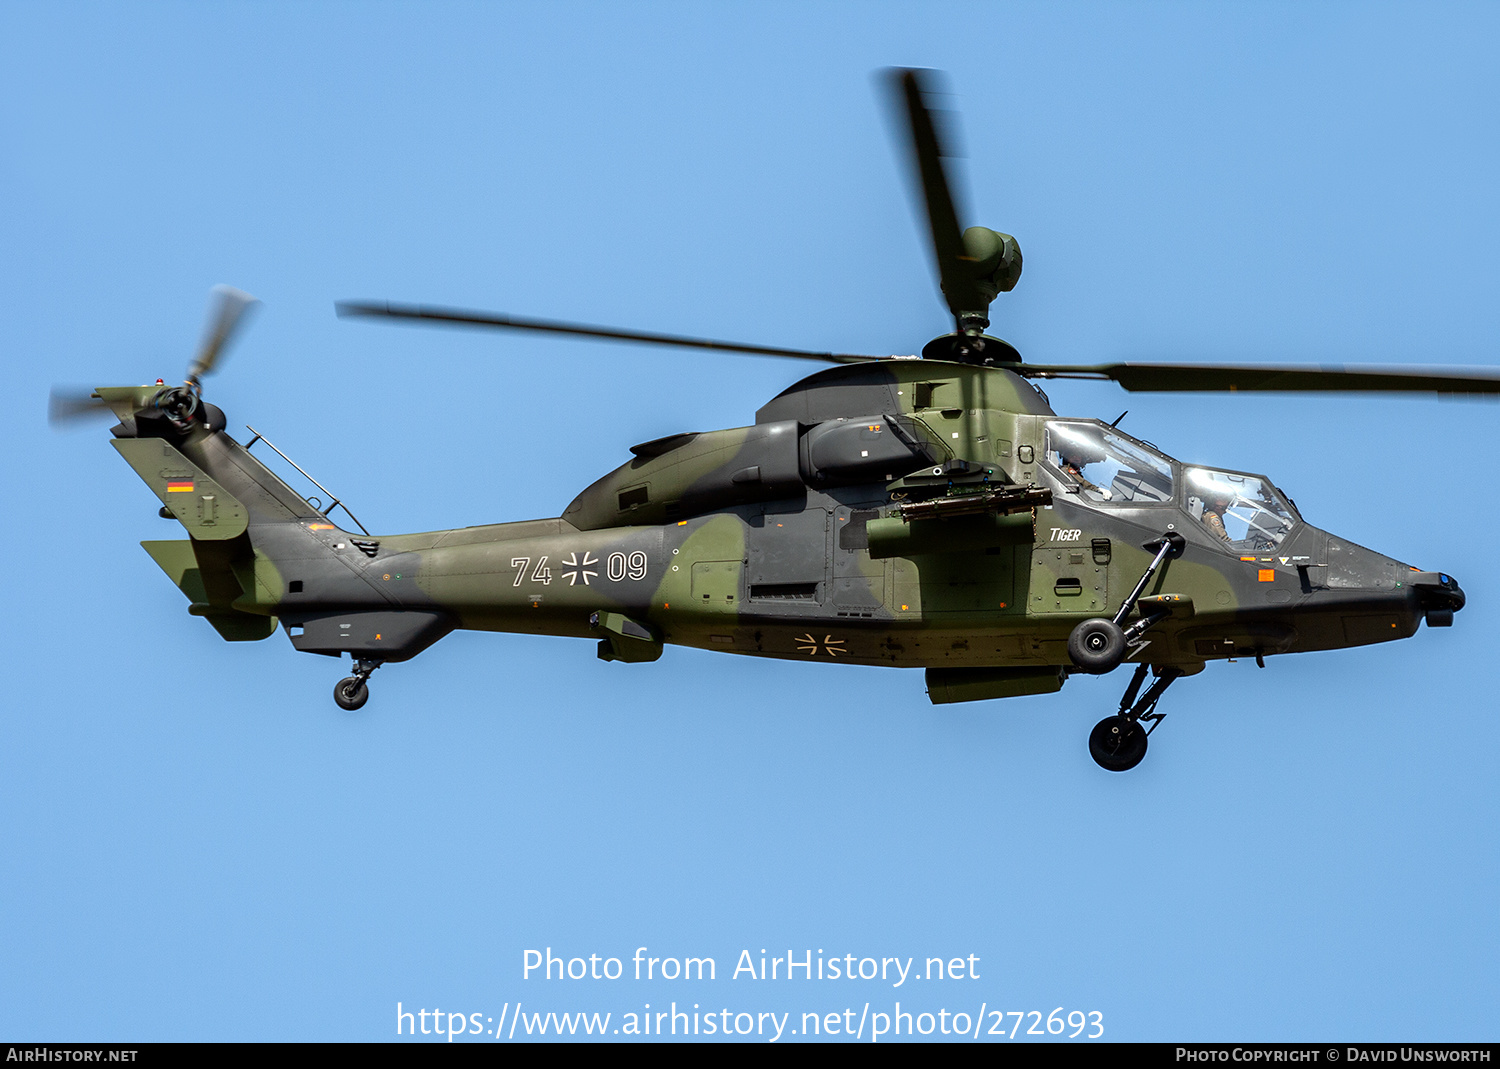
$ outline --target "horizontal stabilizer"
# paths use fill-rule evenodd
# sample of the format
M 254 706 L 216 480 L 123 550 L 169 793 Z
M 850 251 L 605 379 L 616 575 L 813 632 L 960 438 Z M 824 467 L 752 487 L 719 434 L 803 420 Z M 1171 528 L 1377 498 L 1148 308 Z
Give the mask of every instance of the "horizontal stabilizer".
M 231 607 L 224 601 L 224 594 L 240 591 L 242 585 L 228 565 L 220 569 L 211 567 L 206 576 L 195 554 L 192 542 L 187 540 L 141 542 L 143 547 L 190 601 L 189 613 L 206 618 L 226 641 L 253 641 L 266 638 L 275 631 L 278 622 L 276 617 L 242 612 Z

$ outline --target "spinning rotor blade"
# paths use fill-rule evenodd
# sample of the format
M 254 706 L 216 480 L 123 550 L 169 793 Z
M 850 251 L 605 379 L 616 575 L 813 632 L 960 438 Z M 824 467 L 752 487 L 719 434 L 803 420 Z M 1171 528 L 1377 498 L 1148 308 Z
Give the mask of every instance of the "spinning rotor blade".
M 1500 395 L 1500 371 L 1479 369 L 1444 372 L 1412 368 L 1393 370 L 1377 368 L 1242 366 L 1174 364 L 1132 364 L 1077 365 L 1079 366 L 1019 365 L 1017 373 L 1028 378 L 1112 380 L 1131 392 L 1368 392 Z
M 211 292 L 213 302 L 205 334 L 193 362 L 189 368 L 186 381 L 190 384 L 197 384 L 202 376 L 212 371 L 218 359 L 227 347 L 248 310 L 259 302 L 256 298 L 235 288 L 225 285 L 217 285 Z
M 406 305 L 383 302 L 347 301 L 335 304 L 336 314 L 345 318 L 366 317 L 425 322 L 438 324 L 567 334 L 647 344 L 808 359 L 836 363 L 852 363 L 879 360 L 900 359 L 904 357 L 858 355 L 750 345 L 705 339 L 547 320 L 523 318 L 497 313 L 463 310 L 423 305 Z
M 112 411 L 104 401 L 85 388 L 65 388 L 53 387 L 49 394 L 48 409 L 48 423 L 56 427 L 99 416 L 113 416 Z
M 984 310 L 989 306 L 974 290 L 971 272 L 964 269 L 968 257 L 943 159 L 947 155 L 940 141 L 931 113 L 922 98 L 930 80 L 928 72 L 912 69 L 893 69 L 891 73 L 905 106 L 905 116 L 913 162 L 922 186 L 931 239 L 943 294 L 956 321 L 965 311 Z

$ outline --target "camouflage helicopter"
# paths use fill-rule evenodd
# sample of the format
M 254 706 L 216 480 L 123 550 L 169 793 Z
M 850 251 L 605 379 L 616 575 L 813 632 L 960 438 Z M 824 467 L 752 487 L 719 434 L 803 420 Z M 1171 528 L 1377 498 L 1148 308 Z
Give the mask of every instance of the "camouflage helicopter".
M 1128 662 L 1133 670 L 1118 709 L 1092 729 L 1088 749 L 1101 768 L 1124 772 L 1143 759 L 1165 689 L 1214 660 L 1341 648 L 1411 637 L 1420 625 L 1449 627 L 1466 597 L 1448 574 L 1421 571 L 1312 526 L 1267 476 L 1182 463 L 1100 419 L 1057 417 L 1036 379 L 1107 379 L 1130 391 L 1350 391 L 1500 394 L 1500 375 L 1484 373 L 1144 364 L 1036 365 L 987 331 L 990 304 L 1019 281 L 1022 257 L 1014 236 L 959 224 L 925 71 L 890 71 L 893 98 L 924 202 L 941 288 L 956 326 L 912 356 L 860 356 L 758 346 L 415 305 L 347 301 L 339 315 L 572 335 L 829 362 L 761 406 L 752 426 L 673 435 L 632 446 L 633 458 L 582 491 L 558 517 L 413 534 L 371 535 L 337 499 L 303 498 L 253 453 L 259 433 L 242 446 L 201 389 L 254 299 L 219 287 L 206 338 L 181 386 L 101 387 L 85 398 L 53 392 L 54 415 L 106 409 L 118 419 L 112 444 L 186 530 L 187 539 L 141 543 L 201 616 L 228 641 L 261 640 L 283 627 L 296 650 L 352 659 L 353 673 L 334 687 L 341 708 L 362 708 L 375 669 L 411 659 L 456 628 L 594 638 L 604 661 L 654 662 L 668 643 L 756 656 L 924 669 L 930 701 L 949 703 L 1057 692 L 1073 673 L 1105 674 Z

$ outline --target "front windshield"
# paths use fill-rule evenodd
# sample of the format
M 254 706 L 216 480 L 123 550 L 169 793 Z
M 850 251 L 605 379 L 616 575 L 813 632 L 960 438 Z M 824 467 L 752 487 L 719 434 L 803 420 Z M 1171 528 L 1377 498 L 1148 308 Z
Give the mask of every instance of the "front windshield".
M 1291 510 L 1269 482 L 1254 476 L 1190 467 L 1185 473 L 1187 485 L 1187 503 L 1189 514 L 1229 548 L 1241 552 L 1268 552 L 1277 548 L 1295 523 Z
M 1173 500 L 1173 480 L 1171 464 L 1165 457 L 1097 423 L 1053 421 L 1047 424 L 1046 460 L 1090 502 L 1120 505 L 1159 504 Z

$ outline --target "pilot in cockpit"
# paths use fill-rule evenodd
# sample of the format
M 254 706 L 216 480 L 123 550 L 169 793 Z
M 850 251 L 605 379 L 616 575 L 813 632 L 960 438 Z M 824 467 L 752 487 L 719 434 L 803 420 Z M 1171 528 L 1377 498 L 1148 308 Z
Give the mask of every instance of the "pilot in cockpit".
M 1103 454 L 1092 450 L 1082 443 L 1071 441 L 1062 441 L 1057 445 L 1058 466 L 1063 473 L 1075 481 L 1081 489 L 1096 495 L 1102 500 L 1110 500 L 1113 496 L 1109 489 L 1098 486 L 1083 475 L 1083 469 L 1089 465 L 1104 460 Z
M 1203 509 L 1201 521 L 1209 530 L 1227 542 L 1232 540 L 1225 526 L 1224 517 L 1234 502 L 1235 494 L 1231 491 L 1217 486 L 1203 495 Z

